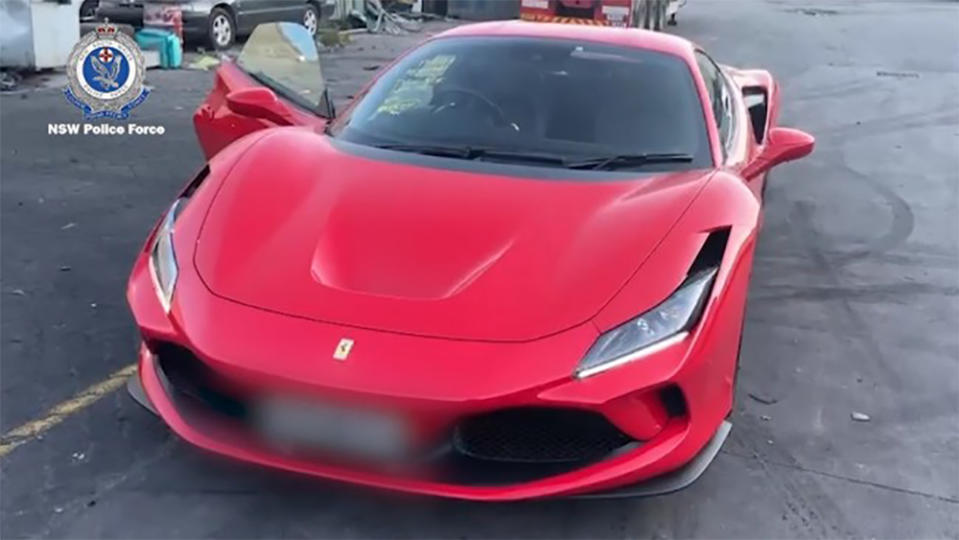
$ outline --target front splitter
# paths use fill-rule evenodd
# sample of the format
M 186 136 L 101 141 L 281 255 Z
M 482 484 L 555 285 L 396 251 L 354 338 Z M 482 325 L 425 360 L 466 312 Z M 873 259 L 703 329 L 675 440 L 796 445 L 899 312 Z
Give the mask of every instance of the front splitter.
M 715 458 L 730 433 L 732 426 L 730 421 L 723 421 L 714 435 L 702 450 L 688 463 L 680 469 L 652 479 L 625 486 L 608 491 L 584 494 L 572 497 L 590 499 L 647 497 L 668 494 L 687 487 L 697 480 L 705 471 Z
M 128 380 L 126 386 L 128 392 L 133 399 L 139 404 L 155 415 L 159 416 L 158 412 L 150 401 L 143 387 L 139 377 L 139 372 L 132 375 Z

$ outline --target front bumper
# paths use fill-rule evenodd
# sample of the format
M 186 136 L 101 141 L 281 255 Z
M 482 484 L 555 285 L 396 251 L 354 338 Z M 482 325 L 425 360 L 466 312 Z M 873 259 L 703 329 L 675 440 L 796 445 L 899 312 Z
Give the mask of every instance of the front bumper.
M 521 343 L 468 342 L 420 337 L 347 327 L 290 317 L 234 303 L 211 294 L 190 267 L 181 273 L 170 314 L 164 313 L 157 300 L 145 259 L 141 256 L 132 274 L 127 297 L 144 339 L 139 360 L 140 401 L 148 404 L 178 435 L 197 446 L 241 460 L 310 475 L 400 491 L 477 500 L 507 500 L 604 492 L 621 488 L 618 496 L 649 495 L 672 491 L 688 485 L 702 473 L 729 431 L 725 419 L 731 407 L 732 372 L 739 339 L 711 338 L 731 334 L 721 315 L 726 302 L 717 302 L 718 310 L 688 340 L 631 364 L 581 380 L 572 377 L 574 367 L 598 334 L 591 322 L 543 339 Z M 198 421 L 175 400 L 151 347 L 168 342 L 190 350 L 204 365 L 241 386 L 332 399 L 363 399 L 408 414 L 423 439 L 437 439 L 459 421 L 480 414 L 525 407 L 590 411 L 600 415 L 629 437 L 631 442 L 599 458 L 533 476 L 478 481 L 390 473 L 329 461 L 279 453 L 213 422 Z M 346 363 L 330 357 L 339 338 L 348 336 L 358 344 Z M 680 395 L 680 406 L 664 402 L 664 390 Z
M 578 498 L 624 498 L 645 497 L 669 494 L 687 487 L 696 481 L 705 471 L 718 454 L 733 426 L 729 421 L 723 421 L 713 436 L 698 454 L 684 466 L 672 472 L 650 479 L 602 492 L 592 492 L 576 496 Z M 139 372 L 128 379 L 127 389 L 132 398 L 153 414 L 160 415 L 148 396 L 141 382 L 141 377 Z M 257 459 L 239 457 L 267 466 L 274 465 L 265 455 Z M 285 469 L 296 470 L 289 467 L 277 466 Z M 316 473 L 320 476 L 327 476 L 322 473 Z M 203 446 L 192 440 L 197 445 Z

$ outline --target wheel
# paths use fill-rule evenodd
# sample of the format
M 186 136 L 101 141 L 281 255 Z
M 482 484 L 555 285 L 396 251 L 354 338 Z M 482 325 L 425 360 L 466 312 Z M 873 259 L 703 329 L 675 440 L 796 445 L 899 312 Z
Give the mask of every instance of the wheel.
M 305 8 L 302 25 L 309 31 L 311 36 L 315 36 L 319 27 L 320 15 L 319 9 L 313 3 L 308 3 Z
M 740 337 L 737 352 L 737 356 L 734 368 L 733 378 L 731 392 L 732 393 L 731 400 L 731 405 L 730 416 L 735 409 L 737 389 L 740 378 L 742 347 L 744 337 L 746 317 L 744 313 L 740 331 Z
M 79 12 L 79 16 L 81 21 L 86 21 L 91 20 L 95 17 L 95 13 L 98 6 L 98 0 L 84 0 L 81 4 Z
M 216 50 L 221 50 L 229 48 L 235 42 L 236 36 L 236 26 L 233 18 L 229 12 L 222 8 L 217 7 L 212 10 L 208 22 L 208 41 L 212 48 Z

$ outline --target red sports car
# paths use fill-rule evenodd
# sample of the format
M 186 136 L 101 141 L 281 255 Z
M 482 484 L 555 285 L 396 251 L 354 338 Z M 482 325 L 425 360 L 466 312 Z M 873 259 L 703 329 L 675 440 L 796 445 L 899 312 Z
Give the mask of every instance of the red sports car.
M 749 278 L 759 229 L 766 173 L 775 165 L 810 154 L 813 137 L 777 124 L 779 91 L 769 72 L 720 66 L 693 44 L 677 37 L 634 29 L 496 21 L 459 27 L 428 40 L 387 66 L 339 115 L 334 113 L 313 42 L 303 28 L 287 23 L 259 26 L 236 61 L 220 67 L 211 94 L 195 113 L 195 127 L 209 162 L 187 185 L 151 233 L 129 277 L 128 299 L 142 336 L 138 374 L 129 390 L 188 442 L 223 455 L 305 474 L 416 493 L 482 500 L 594 494 L 627 496 L 663 493 L 685 487 L 703 472 L 728 434 Z

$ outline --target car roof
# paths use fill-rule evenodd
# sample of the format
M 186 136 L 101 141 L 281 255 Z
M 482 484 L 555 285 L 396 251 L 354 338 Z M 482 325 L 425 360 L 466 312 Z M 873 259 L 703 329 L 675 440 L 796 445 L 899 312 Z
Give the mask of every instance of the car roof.
M 690 62 L 694 61 L 693 53 L 696 47 L 692 42 L 683 38 L 660 32 L 656 32 L 633 28 L 623 28 L 604 26 L 532 22 L 516 20 L 474 23 L 456 27 L 438 35 L 433 39 L 458 36 L 521 37 L 579 40 L 657 51 L 681 57 Z

